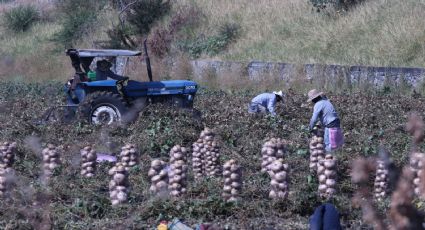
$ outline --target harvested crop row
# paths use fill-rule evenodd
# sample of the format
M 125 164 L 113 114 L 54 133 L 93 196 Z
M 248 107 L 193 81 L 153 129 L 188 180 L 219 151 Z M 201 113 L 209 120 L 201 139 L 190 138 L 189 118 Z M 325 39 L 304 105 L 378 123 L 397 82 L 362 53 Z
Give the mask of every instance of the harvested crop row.
M 387 194 L 388 180 L 388 170 L 383 160 L 378 159 L 376 162 L 377 166 L 376 167 L 376 175 L 374 185 L 375 198 L 379 201 L 380 201 L 385 198 Z
M 310 146 L 309 144 L 310 150 L 310 162 L 309 166 L 310 168 L 310 172 L 315 173 L 317 172 L 319 161 L 323 160 L 325 156 L 325 147 L 324 143 L 323 132 L 319 126 L 315 126 L 314 129 L 314 133 L 310 141 Z
M 133 144 L 127 144 L 121 148 L 121 151 L 119 157 L 120 157 L 120 161 L 126 169 L 127 170 L 135 166 L 139 163 L 139 155 L 136 148 Z
M 6 165 L 6 167 L 12 167 L 13 164 L 15 159 L 15 152 L 17 144 L 16 142 L 3 142 L 0 146 L 0 155 L 2 163 Z
M 109 184 L 109 187 L 111 203 L 114 206 L 126 202 L 128 198 L 129 189 L 128 172 L 125 167 L 123 163 L 119 162 L 118 162 L 114 167 L 109 170 L 109 175 L 113 176 Z
M 266 172 L 270 171 L 269 167 L 273 162 L 277 160 L 282 159 L 286 151 L 283 140 L 279 138 L 271 138 L 271 139 L 265 142 L 261 150 L 262 155 L 261 172 Z
M 60 166 L 61 162 L 60 158 L 59 149 L 52 144 L 48 144 L 47 147 L 42 150 L 43 160 L 43 164 L 44 174 L 46 178 L 47 179 L 51 177 L 55 169 Z
M 80 150 L 80 154 L 82 158 L 81 161 L 81 175 L 85 177 L 93 177 L 95 173 L 97 162 L 96 163 L 97 155 L 97 154 L 95 150 L 90 146 L 87 146 Z
M 324 160 L 319 161 L 318 169 L 319 187 L 319 195 L 322 197 L 328 198 L 328 199 L 335 195 L 336 191 L 336 160 L 334 156 L 330 154 L 327 154 Z
M 269 195 L 270 199 L 286 199 L 288 195 L 289 190 L 288 181 L 288 172 L 289 168 L 287 164 L 284 164 L 282 159 L 278 160 L 276 160 L 270 165 L 270 169 L 269 173 L 271 177 L 271 183 L 270 181 L 271 189 Z
M 220 166 L 220 157 L 219 146 L 215 137 L 215 133 L 211 130 L 209 128 L 205 128 L 201 133 L 199 139 L 193 144 L 192 149 L 193 150 L 192 155 L 192 165 L 195 179 L 199 179 L 203 176 L 213 176 L 211 177 L 219 176 L 221 171 Z
M 187 169 L 188 167 L 186 162 L 187 160 L 186 158 L 187 152 L 186 148 L 176 145 L 171 149 L 170 154 L 170 170 L 168 176 L 169 180 L 168 183 L 168 187 L 170 191 L 170 195 L 175 196 L 180 196 L 187 192 L 186 188 L 187 184 L 186 181 L 187 175 Z
M 222 195 L 224 199 L 225 200 L 229 202 L 237 201 L 240 195 L 242 188 L 242 171 L 241 167 L 234 159 L 227 161 L 223 166 L 223 174 L 224 184 L 223 191 Z
M 166 191 L 167 190 L 168 182 L 168 174 L 166 168 L 166 162 L 163 161 L 158 159 L 156 159 L 151 162 L 151 165 L 148 174 L 149 177 L 151 182 L 150 191 L 155 194 Z

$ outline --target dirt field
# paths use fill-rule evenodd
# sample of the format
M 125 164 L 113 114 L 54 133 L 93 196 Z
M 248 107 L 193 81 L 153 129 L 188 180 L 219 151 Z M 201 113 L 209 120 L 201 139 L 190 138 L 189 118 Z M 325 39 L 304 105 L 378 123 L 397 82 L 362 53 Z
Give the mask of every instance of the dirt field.
M 308 218 L 321 200 L 317 195 L 317 179 L 309 174 L 308 132 L 307 127 L 312 108 L 305 103 L 306 96 L 289 92 L 285 102 L 278 110 L 281 120 L 269 118 L 255 118 L 246 114 L 247 104 L 254 94 L 242 93 L 232 95 L 217 91 L 202 90 L 196 99 L 195 107 L 204 113 L 201 122 L 194 120 L 187 112 L 170 110 L 160 106 L 152 106 L 142 113 L 136 123 L 123 127 L 98 128 L 78 123 L 33 126 L 32 119 L 42 114 L 46 108 L 59 102 L 60 84 L 29 85 L 8 83 L 0 85 L 0 141 L 18 141 L 18 151 L 14 168 L 16 172 L 13 178 L 14 184 L 8 197 L 0 201 L 0 229 L 50 229 L 148 229 L 153 227 L 160 218 L 171 219 L 176 216 L 189 225 L 205 222 L 212 222 L 229 229 L 307 229 Z M 368 229 L 362 224 L 360 211 L 353 208 L 350 200 L 355 188 L 350 181 L 350 163 L 358 156 L 375 156 L 380 142 L 388 149 L 393 159 L 399 166 L 405 163 L 410 146 L 409 138 L 403 128 L 410 111 L 418 111 L 423 117 L 425 110 L 425 97 L 379 95 L 329 95 L 341 117 L 346 140 L 343 150 L 337 153 L 338 165 L 338 194 L 332 201 L 341 212 L 343 225 L 348 229 Z M 188 194 L 180 199 L 171 201 L 168 197 L 155 197 L 150 194 L 147 173 L 152 158 L 168 159 L 168 153 L 171 147 L 178 144 L 190 147 L 205 126 L 214 129 L 220 138 L 221 152 L 221 163 L 232 158 L 238 160 L 243 167 L 243 178 L 244 184 L 241 202 L 227 205 L 220 197 L 222 185 L 220 179 L 208 178 L 195 183 L 189 173 Z M 126 143 L 134 143 L 141 152 L 142 164 L 130 171 L 131 192 L 128 204 L 112 209 L 108 197 L 108 185 L 110 178 L 106 172 L 112 165 L 102 164 L 95 178 L 89 179 L 81 178 L 79 172 L 79 149 L 89 143 L 94 144 L 99 152 L 116 153 L 118 148 Z M 265 140 L 271 137 L 284 138 L 287 142 L 287 153 L 284 160 L 290 165 L 290 195 L 286 201 L 274 202 L 268 198 L 269 178 L 260 172 L 261 162 L 260 149 Z M 41 183 L 41 148 L 48 143 L 64 146 L 63 164 L 47 187 Z M 379 204 L 381 212 L 388 208 L 388 199 Z

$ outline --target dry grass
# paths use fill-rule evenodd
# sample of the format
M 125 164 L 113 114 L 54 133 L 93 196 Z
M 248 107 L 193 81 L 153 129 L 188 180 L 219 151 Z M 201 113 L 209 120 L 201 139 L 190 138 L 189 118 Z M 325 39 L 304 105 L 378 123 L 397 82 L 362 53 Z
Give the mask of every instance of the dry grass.
M 425 51 L 423 41 L 425 34 L 420 28 L 425 27 L 425 1 L 370 0 L 341 17 L 332 17 L 313 12 L 308 0 L 263 0 L 257 1 L 236 0 L 232 1 L 220 0 L 213 1 L 201 0 L 182 0 L 177 2 L 176 9 L 185 5 L 196 3 L 203 15 L 198 28 L 191 28 L 185 32 L 194 35 L 202 34 L 210 35 L 215 33 L 218 27 L 226 22 L 235 22 L 241 25 L 242 31 L 241 37 L 225 51 L 215 57 L 207 58 L 247 62 L 257 60 L 286 62 L 302 64 L 306 63 L 339 64 L 354 65 L 358 64 L 384 66 L 423 66 L 425 61 Z M 43 21 L 33 27 L 29 32 L 21 34 L 11 34 L 0 27 L 0 53 L 4 54 L 0 61 L 0 78 L 21 78 L 37 80 L 56 79 L 63 81 L 72 73 L 68 59 L 50 41 L 53 34 L 60 28 L 56 18 L 52 17 L 50 21 Z M 281 83 L 279 77 L 272 73 L 264 77 L 265 81 L 255 82 L 245 82 L 246 75 L 243 70 L 229 71 L 219 74 L 220 82 L 206 82 L 206 85 L 214 85 L 232 90 L 243 84 L 245 88 L 254 88 L 268 89 L 273 87 L 284 88 L 304 88 L 306 83 L 313 85 L 321 82 L 305 82 L 305 72 L 296 66 L 294 78 L 288 85 Z M 192 77 L 190 61 L 185 54 L 173 51 L 171 60 L 152 60 L 154 76 L 158 79 L 187 79 Z M 117 23 L 117 14 L 108 9 L 99 16 L 100 20 L 89 36 L 84 38 L 78 47 L 89 48 L 95 47 L 95 41 L 108 39 L 105 32 L 113 23 Z M 128 75 L 135 79 L 147 80 L 145 65 L 137 60 L 130 67 Z M 18 4 L 31 3 L 44 9 L 49 0 L 30 1 L 26 0 L 18 0 L 13 3 L 0 4 L 0 11 Z M 316 79 L 329 79 L 321 86 L 336 91 L 333 79 L 325 76 Z M 167 18 L 158 25 L 167 25 Z
M 353 65 L 357 64 L 387 66 L 423 66 L 425 59 L 425 49 L 422 41 L 425 37 L 425 33 L 419 29 L 425 27 L 425 2 L 412 0 L 403 1 L 393 0 L 371 0 L 351 11 L 348 15 L 337 18 L 327 16 L 313 12 L 307 1 L 293 0 L 265 0 L 255 1 L 237 0 L 233 1 L 219 0 L 215 1 L 197 0 L 198 4 L 208 19 L 206 24 L 201 27 L 199 32 L 207 32 L 226 21 L 235 21 L 241 24 L 243 29 L 243 37 L 234 44 L 225 55 L 217 57 L 232 60 L 268 60 L 298 63 L 333 63 Z
M 0 19 L 0 41 L 2 45 L 0 48 L 1 57 L 0 58 L 0 79 L 8 79 L 30 81 L 41 81 L 54 79 L 64 81 L 69 78 L 73 73 L 69 58 L 65 56 L 64 50 L 52 41 L 55 33 L 60 29 L 60 25 L 57 19 L 49 18 L 43 18 L 45 19 L 36 24 L 28 31 L 24 33 L 12 33 L 4 28 Z M 116 19 L 116 14 L 109 10 L 106 10 L 99 15 L 103 19 L 98 22 L 98 26 L 93 29 L 90 34 L 81 41 L 79 47 L 82 48 L 91 48 L 95 47 L 95 41 L 104 40 L 108 37 L 104 32 Z M 51 10 L 54 9 L 49 0 L 39 0 L 35 2 L 22 0 L 0 5 L 0 17 L 1 19 L 1 10 L 16 6 L 18 4 L 33 4 L 38 7 L 44 16 L 50 15 L 50 17 L 56 13 Z
M 27 32 L 18 34 L 7 32 L 3 30 L 0 36 L 0 40 L 3 45 L 0 48 L 0 52 L 2 55 L 0 58 L 0 79 L 16 79 L 22 78 L 33 81 L 42 80 L 64 78 L 63 74 L 69 75 L 72 73 L 64 68 L 65 61 L 69 61 L 62 58 L 58 58 L 59 55 L 63 55 L 62 50 L 57 50 L 49 40 L 53 34 L 57 31 L 59 25 L 52 23 L 38 23 Z

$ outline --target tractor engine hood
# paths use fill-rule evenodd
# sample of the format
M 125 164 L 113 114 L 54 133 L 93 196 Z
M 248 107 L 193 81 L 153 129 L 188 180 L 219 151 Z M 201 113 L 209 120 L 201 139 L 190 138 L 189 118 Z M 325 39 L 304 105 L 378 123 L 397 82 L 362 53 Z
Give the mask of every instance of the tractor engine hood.
M 197 85 L 194 81 L 180 80 L 171 80 L 169 81 L 159 81 L 147 82 L 129 81 L 127 86 L 125 87 L 125 91 L 128 96 L 133 97 L 138 97 L 146 95 L 152 96 L 156 95 L 183 94 L 195 94 L 197 91 Z
M 196 82 L 185 80 L 154 81 L 152 82 L 140 82 L 132 80 L 129 80 L 127 86 L 125 86 L 123 91 L 126 95 L 130 97 L 153 96 L 159 95 L 190 94 L 196 94 L 198 87 Z M 115 87 L 117 80 L 103 80 L 101 81 L 86 82 L 80 83 L 89 88 L 106 87 Z

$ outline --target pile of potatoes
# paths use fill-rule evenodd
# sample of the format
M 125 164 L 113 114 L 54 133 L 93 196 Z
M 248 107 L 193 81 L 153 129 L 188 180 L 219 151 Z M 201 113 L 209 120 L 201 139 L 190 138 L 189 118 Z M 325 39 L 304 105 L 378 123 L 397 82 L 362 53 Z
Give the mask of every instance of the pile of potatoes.
M 204 148 L 203 141 L 202 139 L 198 139 L 192 146 L 193 151 L 192 154 L 192 168 L 193 174 L 195 179 L 199 179 L 203 177 L 204 173 L 203 162 L 203 155 L 205 154 L 206 150 L 206 148 Z
M 113 206 L 127 202 L 129 190 L 128 172 L 122 162 L 118 162 L 113 168 L 109 170 L 109 175 L 113 176 L 109 184 L 109 187 L 111 203 Z
M 81 175 L 85 177 L 93 177 L 96 169 L 96 164 L 97 164 L 96 160 L 97 158 L 97 154 L 95 150 L 90 146 L 87 146 L 80 150 L 81 158 L 82 156 L 81 163 Z
M 130 144 L 127 144 L 121 148 L 120 157 L 120 161 L 124 166 L 126 169 L 127 170 L 135 166 L 139 163 L 139 158 L 137 150 L 134 145 Z
M 42 150 L 43 160 L 43 164 L 44 174 L 46 178 L 49 178 L 53 173 L 56 168 L 60 166 L 61 162 L 60 158 L 59 149 L 57 148 L 52 144 L 48 144 L 47 147 Z
M 209 176 L 220 176 L 220 158 L 219 145 L 215 139 L 215 135 L 213 131 L 206 127 L 201 133 L 199 139 L 193 144 L 192 161 L 192 166 L 195 179 L 199 179 L 206 175 Z
M 17 145 L 16 142 L 3 142 L 0 146 L 0 155 L 2 163 L 6 165 L 6 167 L 12 167 L 13 163 L 14 163 L 15 151 Z
M 237 200 L 240 195 L 242 187 L 242 171 L 240 165 L 234 160 L 232 159 L 228 161 L 223 165 L 223 172 L 224 184 L 223 191 L 222 195 L 224 199 L 225 200 L 229 202 L 237 201 Z
M 158 159 L 156 159 L 151 162 L 150 170 L 149 168 L 148 175 L 151 181 L 150 191 L 153 193 L 158 193 L 162 192 L 167 191 L 168 183 L 168 177 L 167 166 L 166 162 L 163 161 Z
M 411 154 L 410 161 L 410 167 L 414 174 L 414 181 L 413 179 L 414 187 L 414 191 L 416 195 L 420 196 L 421 194 L 421 188 L 420 190 L 421 184 L 420 175 L 422 175 L 422 170 L 425 158 L 425 154 L 423 153 L 415 152 Z
M 171 150 L 170 153 L 170 170 L 168 176 L 168 187 L 171 196 L 179 196 L 187 192 L 186 185 L 186 176 L 188 167 L 186 163 L 187 149 L 176 144 Z
M 374 183 L 374 194 L 376 199 L 378 200 L 382 200 L 386 195 L 388 184 L 388 170 L 385 165 L 384 161 L 378 159 L 376 163 L 376 175 Z
M 330 198 L 336 193 L 336 175 L 337 177 L 336 168 L 336 160 L 334 156 L 330 154 L 327 154 L 324 160 L 319 161 L 317 172 L 319 180 L 319 184 L 318 191 L 319 189 L 319 194 L 321 197 Z
M 7 177 L 10 172 L 11 174 L 12 169 L 5 164 L 0 164 L 0 198 L 4 197 L 6 192 L 7 192 L 7 187 L 8 179 Z
M 271 189 L 269 195 L 270 199 L 286 199 L 288 195 L 288 170 L 289 168 L 287 164 L 284 164 L 282 159 L 278 159 L 280 160 L 276 160 L 269 166 L 270 172 L 269 170 L 269 174 L 271 177 Z
M 324 138 L 321 136 L 319 136 L 321 132 L 317 131 L 318 134 L 319 132 L 319 135 L 313 135 L 310 141 L 310 146 L 309 144 L 310 152 L 310 162 L 309 166 L 312 173 L 317 172 L 318 164 L 319 161 L 323 160 L 325 155 L 325 151 Z
M 282 159 L 286 151 L 284 142 L 282 139 L 278 138 L 271 138 L 271 139 L 265 142 L 261 150 L 262 156 L 261 172 L 269 172 L 269 167 L 273 162 L 277 160 Z

